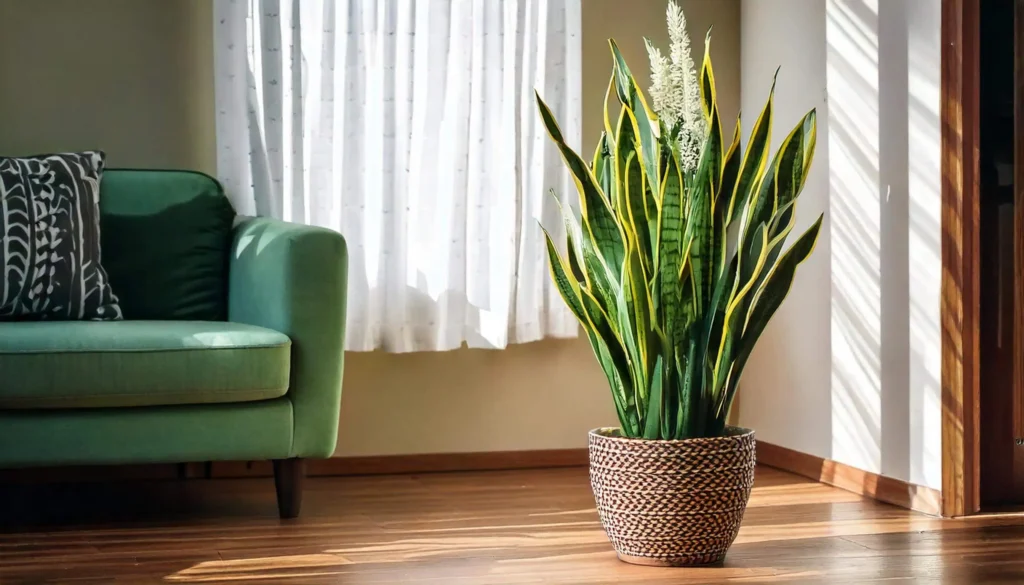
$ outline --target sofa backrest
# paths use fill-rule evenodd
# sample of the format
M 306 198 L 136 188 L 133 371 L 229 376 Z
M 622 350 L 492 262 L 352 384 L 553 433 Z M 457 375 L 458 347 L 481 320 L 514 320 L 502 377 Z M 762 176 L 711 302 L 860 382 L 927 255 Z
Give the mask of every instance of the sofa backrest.
M 226 320 L 229 252 L 235 213 L 218 181 L 204 174 L 188 171 L 107 169 L 103 174 L 100 190 L 101 261 L 108 273 L 114 293 L 118 296 L 125 319 L 194 320 Z

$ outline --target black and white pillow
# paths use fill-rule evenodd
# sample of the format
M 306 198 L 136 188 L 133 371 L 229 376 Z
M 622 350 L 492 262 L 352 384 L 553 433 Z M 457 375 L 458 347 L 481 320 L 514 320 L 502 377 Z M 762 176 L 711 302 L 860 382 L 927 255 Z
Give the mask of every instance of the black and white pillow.
M 107 274 L 101 265 L 99 211 L 99 187 L 105 160 L 104 153 L 96 151 L 11 158 L 0 157 L 0 299 L 0 320 L 116 320 L 122 317 L 117 298 L 111 290 Z

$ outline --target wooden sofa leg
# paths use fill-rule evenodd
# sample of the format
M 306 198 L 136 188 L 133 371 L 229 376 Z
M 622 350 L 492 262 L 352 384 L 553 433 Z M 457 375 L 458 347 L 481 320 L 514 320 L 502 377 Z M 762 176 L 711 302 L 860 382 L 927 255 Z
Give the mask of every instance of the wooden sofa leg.
M 300 511 L 303 485 L 305 476 L 305 460 L 298 458 L 293 458 L 273 461 L 276 492 L 280 518 L 285 519 L 297 518 Z

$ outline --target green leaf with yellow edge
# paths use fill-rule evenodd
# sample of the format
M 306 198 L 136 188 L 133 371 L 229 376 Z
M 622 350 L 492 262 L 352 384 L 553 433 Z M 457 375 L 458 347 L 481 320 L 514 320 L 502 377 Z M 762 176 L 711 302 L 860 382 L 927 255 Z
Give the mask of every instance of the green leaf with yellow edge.
M 739 276 L 734 285 L 734 290 L 729 299 L 722 322 L 722 329 L 718 347 L 713 349 L 714 363 L 712 385 L 712 394 L 717 395 L 721 389 L 732 363 L 734 345 L 742 333 L 747 314 L 747 308 L 753 295 L 757 275 L 765 268 L 768 241 L 767 227 L 761 223 L 754 232 L 750 252 L 740 263 L 738 268 Z
M 732 202 L 732 194 L 735 188 L 742 160 L 741 141 L 741 118 L 737 117 L 732 141 L 726 153 L 722 173 L 721 187 L 716 197 L 716 212 L 724 215 L 724 224 L 728 228 L 730 207 Z
M 606 196 L 602 193 L 592 172 L 575 151 L 567 145 L 555 119 L 550 110 L 538 94 L 536 98 L 542 119 L 549 134 L 557 146 L 573 178 L 580 196 L 584 240 L 584 257 L 587 258 L 587 248 L 592 248 L 596 256 L 602 263 L 609 281 L 618 285 L 619 275 L 618 271 L 622 264 L 625 252 L 625 237 Z
M 768 160 L 773 116 L 773 105 L 775 82 L 778 73 L 777 69 L 767 102 L 753 126 L 734 186 L 728 209 L 728 226 L 740 219 L 745 211 L 752 193 L 757 189 Z
M 700 79 L 700 90 L 702 110 L 706 120 L 709 124 L 713 113 L 714 107 L 717 102 L 716 90 L 713 71 L 711 64 L 710 50 L 711 46 L 711 28 L 706 32 L 705 43 L 705 49 L 702 63 Z
M 648 409 L 645 419 L 646 419 L 645 428 L 643 436 L 646 439 L 658 439 L 665 435 L 663 433 L 664 399 L 663 370 L 663 357 L 660 355 L 656 355 L 649 398 Z
M 572 313 L 580 322 L 585 324 L 586 320 L 582 303 L 579 283 L 572 277 L 567 263 L 558 252 L 549 233 L 542 227 L 543 232 L 545 237 L 550 269 L 553 281 L 560 294 Z
M 796 199 L 803 188 L 810 170 L 816 145 L 816 109 L 811 109 L 793 130 L 787 142 L 787 148 L 781 149 L 777 157 L 773 188 L 776 192 L 777 208 Z
M 582 247 L 582 229 L 572 210 L 564 207 L 552 189 L 549 194 L 555 202 L 563 221 L 567 241 L 569 274 L 575 277 L 576 281 L 580 283 L 587 283 L 585 272 L 583 268 L 584 262 Z
M 661 264 L 664 253 L 674 251 L 678 255 L 683 245 L 683 233 L 685 226 L 684 220 L 686 213 L 685 207 L 687 203 L 683 171 L 677 152 L 672 151 L 666 155 L 664 168 L 660 183 L 657 230 L 655 239 L 658 245 L 655 250 L 656 263 Z M 680 262 L 677 257 L 673 256 L 668 259 L 673 264 L 671 270 L 677 273 Z
M 597 144 L 591 164 L 591 168 L 596 179 L 601 192 L 605 195 L 612 207 L 614 208 L 615 197 L 615 193 L 614 160 L 612 156 L 612 152 L 609 147 L 610 139 L 603 131 Z
M 710 57 L 710 29 L 705 44 L 705 51 L 701 74 L 701 91 L 702 107 L 705 117 L 708 122 L 708 136 L 705 143 L 703 154 L 708 154 L 708 144 L 712 145 L 712 155 L 701 161 L 701 166 L 707 163 L 708 167 L 702 171 L 707 172 L 712 194 L 712 207 L 716 203 L 720 189 L 723 171 L 723 161 L 722 150 L 724 141 L 719 113 L 718 114 L 716 91 L 713 70 Z
M 607 347 L 611 358 L 621 376 L 624 387 L 629 388 L 633 387 L 632 369 L 621 338 L 607 312 L 602 308 L 593 295 L 587 288 L 581 287 L 580 292 L 581 304 L 588 323 L 593 330 L 601 339 Z M 628 402 L 632 405 L 632 397 L 628 396 Z
M 645 274 L 649 274 L 653 269 L 653 246 L 646 216 L 646 184 L 642 170 L 635 156 L 635 151 L 630 153 L 627 163 L 624 183 L 626 196 L 626 220 L 632 236 L 631 240 L 635 245 L 639 253 L 638 259 Z
M 637 125 L 637 132 L 636 137 L 640 145 L 639 156 L 649 184 L 653 192 L 660 192 L 660 187 L 658 183 L 660 179 L 659 134 L 659 126 L 658 118 L 647 104 L 642 92 L 639 88 L 614 40 L 609 41 L 615 63 L 617 85 L 622 84 L 618 89 L 622 103 L 627 106 L 634 115 Z
M 754 347 L 768 323 L 790 291 L 798 266 L 809 257 L 817 242 L 823 218 L 823 213 L 779 260 L 771 269 L 762 287 L 754 296 L 749 317 L 737 347 L 730 373 L 724 401 L 719 407 L 719 412 L 727 412 L 731 406 L 740 377 Z
M 610 138 L 615 137 L 615 132 L 611 124 L 609 109 L 610 98 L 617 78 L 617 71 L 613 71 L 612 76 L 610 77 L 604 98 L 603 107 L 603 119 L 605 130 L 605 135 Z M 615 150 L 615 145 L 613 144 L 609 144 L 609 150 Z
M 719 231 L 714 220 L 714 185 L 721 167 L 721 133 L 715 131 L 715 122 L 718 116 L 711 116 L 711 125 L 703 147 L 701 158 L 692 182 L 689 186 L 690 204 L 686 211 L 686 232 L 685 239 L 692 242 L 690 253 L 690 261 L 696 287 L 695 304 L 698 313 L 702 313 L 707 307 L 713 290 L 713 281 L 721 271 L 720 258 L 723 247 L 724 230 Z
M 795 198 L 802 188 L 812 157 L 806 153 L 807 148 L 813 149 L 816 142 L 816 113 L 812 109 L 795 128 L 785 138 L 762 179 L 756 192 L 749 202 L 744 226 L 743 241 L 750 235 L 752 229 L 760 223 L 770 223 L 772 218 L 783 204 Z
M 630 216 L 631 205 L 627 193 L 629 184 L 642 180 L 642 169 L 640 163 L 640 156 L 636 148 L 636 132 L 638 132 L 634 118 L 628 114 L 628 106 L 622 106 L 616 127 L 615 176 L 617 187 L 617 197 L 615 201 L 615 211 L 620 222 L 624 227 L 631 225 Z M 633 169 L 629 168 L 630 158 L 636 163 Z

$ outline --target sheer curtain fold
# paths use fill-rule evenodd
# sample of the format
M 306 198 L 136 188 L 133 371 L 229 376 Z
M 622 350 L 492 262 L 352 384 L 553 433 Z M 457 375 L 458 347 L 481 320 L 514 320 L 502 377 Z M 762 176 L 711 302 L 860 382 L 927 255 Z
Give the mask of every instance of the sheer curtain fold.
M 350 251 L 347 350 L 404 352 L 453 349 L 462 346 L 493 348 L 550 337 L 576 337 L 578 326 L 550 280 L 541 222 L 557 236 L 562 225 L 551 189 L 568 205 L 576 190 L 536 114 L 535 87 L 559 118 L 563 133 L 578 145 L 580 138 L 580 0 L 214 0 L 218 175 L 240 213 L 273 217 L 338 230 L 346 236 Z

